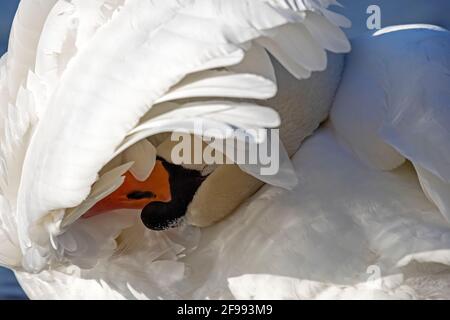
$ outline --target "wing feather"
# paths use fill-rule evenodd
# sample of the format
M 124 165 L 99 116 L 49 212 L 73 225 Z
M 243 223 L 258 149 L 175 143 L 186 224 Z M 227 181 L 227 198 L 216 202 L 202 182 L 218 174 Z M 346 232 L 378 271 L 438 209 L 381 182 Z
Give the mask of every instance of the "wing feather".
M 14 58 L 8 58 L 8 86 L 15 90 L 22 85 L 20 100 L 32 106 L 30 115 L 17 106 L 19 111 L 8 108 L 8 122 L 11 126 L 4 135 L 7 145 L 0 152 L 10 158 L 15 142 L 27 147 L 23 161 L 17 161 L 18 172 L 10 160 L 2 162 L 8 173 L 14 172 L 20 185 L 17 195 L 17 221 L 21 247 L 33 271 L 40 270 L 49 245 L 43 239 L 51 233 L 51 239 L 57 239 L 62 210 L 79 206 L 88 198 L 102 168 L 118 154 L 149 135 L 170 130 L 189 130 L 198 119 L 211 128 L 234 129 L 241 127 L 275 127 L 280 123 L 277 113 L 255 105 L 201 100 L 207 97 L 268 99 L 276 93 L 276 82 L 272 66 L 265 50 L 273 52 L 296 77 L 305 78 L 313 71 L 325 69 L 326 49 L 345 50 L 345 44 L 341 34 L 320 19 L 326 19 L 326 7 L 332 2 L 272 0 L 170 0 L 162 2 L 134 0 L 57 1 L 49 1 L 39 13 L 38 25 L 30 29 L 21 17 L 32 11 L 33 1 L 23 1 L 12 38 Z M 191 104 L 173 105 L 172 100 L 191 99 Z M 135 173 L 140 176 L 146 169 L 137 165 Z M 328 34 L 319 39 L 315 38 L 322 28 Z M 317 15 L 309 21 L 308 14 Z M 29 34 L 28 29 L 37 30 Z

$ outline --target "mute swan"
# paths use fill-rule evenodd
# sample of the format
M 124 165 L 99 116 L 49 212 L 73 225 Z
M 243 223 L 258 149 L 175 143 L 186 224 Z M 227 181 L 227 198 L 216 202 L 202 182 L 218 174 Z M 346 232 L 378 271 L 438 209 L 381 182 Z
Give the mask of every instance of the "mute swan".
M 213 129 L 254 128 L 271 128 L 279 126 L 279 115 L 272 109 L 251 102 L 207 100 L 201 98 L 269 99 L 277 93 L 275 76 L 267 50 L 290 72 L 299 79 L 308 78 L 314 70 L 325 70 L 327 58 L 325 49 L 336 53 L 348 51 L 350 45 L 339 27 L 349 24 L 347 20 L 326 8 L 335 1 L 234 1 L 210 0 L 152 2 L 148 1 L 62 1 L 21 1 L 12 30 L 8 54 L 1 60 L 2 138 L 1 196 L 2 238 L 1 263 L 16 270 L 38 273 L 45 269 L 72 264 L 82 268 L 93 268 L 102 258 L 126 254 L 133 240 L 145 241 L 147 236 L 153 237 L 149 244 L 171 252 L 168 256 L 155 247 L 145 255 L 157 265 L 161 260 L 171 268 L 173 260 L 196 242 L 198 230 L 185 227 L 166 233 L 149 233 L 142 230 L 135 214 L 115 213 L 79 219 L 86 214 L 94 215 L 101 200 L 130 185 L 140 182 L 155 185 L 152 180 L 157 172 L 166 173 L 153 145 L 145 138 L 165 131 L 182 130 L 195 133 L 194 124 L 201 120 L 205 126 Z M 305 129 L 294 134 L 306 136 L 326 117 L 327 107 L 315 110 L 312 103 L 304 114 L 311 113 L 311 124 L 306 118 Z M 125 204 L 114 209 L 140 209 L 145 205 L 140 192 L 126 194 Z M 171 201 L 166 189 L 152 194 L 160 202 Z M 323 98 L 329 105 L 334 92 L 332 88 Z M 262 179 L 244 165 L 239 165 L 243 171 Z M 144 210 L 141 219 L 148 226 Z M 283 180 L 272 184 L 283 186 Z M 288 139 L 286 143 L 300 144 Z
M 195 230 L 185 225 L 162 233 L 146 232 L 144 241 L 134 248 L 132 254 L 124 252 L 111 258 L 103 257 L 93 269 L 86 269 L 75 266 L 59 266 L 35 275 L 20 270 L 16 271 L 21 284 L 30 296 L 36 298 L 227 298 L 347 298 L 351 297 L 382 298 L 445 297 L 449 294 L 448 273 L 432 274 L 435 270 L 447 272 L 444 266 L 449 264 L 450 231 L 448 224 L 432 202 L 428 201 L 410 164 L 403 164 L 402 156 L 416 163 L 410 153 L 393 151 L 387 160 L 399 160 L 401 166 L 390 172 L 368 167 L 366 149 L 360 149 L 359 141 L 373 139 L 374 146 L 388 150 L 389 138 L 371 129 L 392 119 L 379 111 L 378 116 L 371 119 L 359 110 L 366 105 L 358 103 L 358 91 L 346 91 L 354 84 L 355 74 L 352 64 L 364 63 L 366 56 L 355 52 L 348 58 L 343 78 L 332 111 L 330 121 L 307 140 L 292 159 L 300 182 L 290 191 L 267 185 L 229 217 L 221 222 L 203 230 L 199 240 Z M 368 43 L 370 48 L 379 54 L 378 59 L 369 54 L 367 60 L 374 69 L 387 57 L 395 58 L 392 72 L 381 73 L 385 68 L 377 68 L 375 74 L 388 83 L 397 77 L 414 80 L 409 74 L 394 71 L 418 66 L 415 62 L 427 57 L 444 68 L 434 69 L 426 65 L 418 71 L 423 75 L 432 74 L 446 81 L 448 33 L 433 27 L 417 26 L 413 28 L 387 29 L 373 36 L 368 36 L 354 42 L 355 47 Z M 374 91 L 375 104 L 382 97 L 395 95 L 395 86 L 383 85 L 383 91 Z M 359 88 L 372 79 L 369 74 L 357 77 Z M 412 261 L 441 264 L 416 268 Z M 113 220 L 98 216 L 95 227 Z M 427 43 L 425 51 L 410 50 L 423 42 Z M 83 223 L 86 231 L 91 231 L 93 220 L 88 226 L 87 219 Z M 426 83 L 416 82 L 417 86 L 434 90 Z M 114 227 L 125 217 L 117 215 Z M 81 265 L 82 256 L 71 260 Z M 360 128 L 364 120 L 371 126 Z M 409 52 L 411 60 L 401 59 Z M 396 39 L 397 47 L 392 47 L 392 38 Z M 399 33 L 409 35 L 404 38 L 398 37 Z M 354 108 L 348 116 L 346 108 Z M 130 221 L 123 221 L 124 225 L 130 225 Z M 391 110 L 399 105 L 394 103 Z M 373 271 L 375 278 L 369 277 Z

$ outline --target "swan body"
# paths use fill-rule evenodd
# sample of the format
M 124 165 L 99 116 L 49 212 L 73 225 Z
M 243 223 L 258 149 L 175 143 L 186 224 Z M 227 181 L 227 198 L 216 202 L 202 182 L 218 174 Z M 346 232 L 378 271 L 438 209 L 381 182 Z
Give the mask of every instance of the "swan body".
M 276 110 L 249 102 L 234 101 L 230 99 L 269 99 L 277 92 L 275 73 L 267 51 L 298 79 L 309 77 L 313 71 L 325 70 L 327 60 L 326 50 L 338 53 L 348 51 L 349 44 L 340 27 L 348 24 L 348 20 L 326 9 L 335 1 L 290 1 L 278 0 L 248 1 L 196 0 L 155 2 L 130 0 L 66 1 L 41 0 L 21 2 L 13 27 L 9 54 L 2 59 L 1 107 L 1 208 L 2 222 L 0 235 L 5 242 L 0 263 L 11 268 L 37 273 L 47 268 L 69 263 L 88 269 L 117 250 L 118 242 L 127 247 L 129 242 L 123 231 L 137 224 L 136 214 L 113 214 L 107 217 L 79 219 L 102 199 L 120 188 L 128 171 L 136 179 L 146 180 L 156 165 L 156 150 L 146 138 L 159 133 L 176 130 L 195 133 L 195 123 L 201 121 L 206 128 L 221 129 L 224 133 L 234 128 L 273 128 L 281 124 Z M 243 164 L 241 169 L 252 174 Z M 315 126 L 326 116 L 321 115 Z
M 335 11 L 345 16 L 352 21 L 352 26 L 344 31 L 351 40 L 368 32 L 368 23 L 373 21 L 374 14 L 378 14 L 381 29 L 382 28 L 398 25 L 423 24 L 429 24 L 442 27 L 446 29 L 450 29 L 450 19 L 447 13 L 450 9 L 450 3 L 445 0 L 398 0 L 394 1 L 386 0 L 361 0 L 356 2 L 351 0 L 341 0 L 342 7 L 337 7 Z M 380 10 L 378 11 L 372 6 L 377 6 Z
M 17 276 L 29 297 L 41 299 L 139 299 L 178 298 L 301 299 L 325 298 L 330 299 L 349 298 L 384 299 L 445 298 L 450 291 L 448 284 L 449 274 L 443 266 L 449 263 L 450 230 L 437 209 L 426 198 L 421 190 L 412 166 L 406 165 L 393 172 L 384 172 L 368 169 L 351 151 L 341 144 L 330 128 L 323 128 L 307 140 L 293 158 L 295 168 L 301 176 L 300 184 L 291 192 L 267 185 L 231 216 L 219 223 L 203 230 L 198 248 L 179 261 L 161 261 L 149 264 L 148 248 L 144 247 L 139 254 L 114 258 L 109 264 L 100 264 L 92 270 L 81 270 L 77 267 L 48 271 L 35 275 L 19 272 Z M 409 266 L 412 261 L 424 262 L 424 266 Z M 142 263 L 149 265 L 143 274 Z M 368 266 L 375 268 L 376 273 L 369 272 Z
M 286 299 L 337 298 L 432 298 L 449 297 L 450 229 L 435 195 L 445 189 L 445 162 L 436 161 L 431 152 L 408 152 L 410 146 L 426 146 L 406 140 L 415 133 L 414 118 L 423 107 L 433 111 L 441 110 L 439 102 L 448 101 L 446 81 L 449 38 L 447 31 L 429 26 L 387 29 L 373 35 L 367 35 L 352 42 L 357 50 L 346 58 L 345 70 L 333 104 L 330 119 L 298 148 L 302 139 L 310 134 L 326 115 L 329 104 L 320 102 L 320 111 L 309 129 L 292 134 L 299 127 L 288 125 L 280 133 L 292 160 L 299 183 L 290 190 L 267 184 L 226 219 L 201 231 L 188 225 L 162 232 L 154 232 L 142 229 L 133 215 L 113 214 L 75 221 L 78 233 L 68 233 L 59 239 L 68 254 L 72 247 L 81 246 L 83 255 L 75 251 L 70 264 L 53 264 L 52 269 L 33 274 L 16 266 L 16 275 L 30 298 L 86 299 L 235 298 L 241 299 L 262 298 Z M 394 104 L 397 90 L 405 90 L 407 98 L 414 100 L 407 88 L 413 84 L 430 92 L 421 104 Z M 81 242 L 77 234 L 100 237 L 93 241 L 105 243 L 93 267 L 89 258 L 93 249 L 89 242 Z M 333 60 L 337 67 L 308 81 L 327 87 L 326 83 L 337 83 L 332 71 L 341 70 L 343 61 Z M 281 118 L 289 120 L 289 100 L 298 92 L 278 96 Z M 404 111 L 406 122 L 388 134 L 383 133 L 397 111 Z M 299 77 L 310 75 L 289 60 L 278 55 L 279 59 L 290 72 Z M 439 183 L 427 188 L 434 180 L 417 179 L 418 165 L 425 167 Z M 8 257 L 24 258 L 13 244 Z M 446 136 L 437 129 L 420 138 Z M 139 243 L 130 243 L 129 233 L 141 235 Z M 364 60 L 374 72 L 360 73 Z M 416 64 L 428 58 L 441 67 L 437 68 L 432 64 Z M 443 143 L 432 148 L 446 154 Z M 334 96 L 334 87 L 330 85 L 326 95 Z M 366 91 L 371 99 L 369 105 L 363 98 Z M 321 101 L 311 97 L 310 105 Z M 118 167 L 119 180 L 124 168 Z M 408 50 L 422 45 L 423 50 Z M 444 82 L 426 82 L 441 78 Z M 361 54 L 370 49 L 372 54 Z M 134 159 L 133 154 L 123 156 Z M 374 148 L 367 148 L 369 142 Z

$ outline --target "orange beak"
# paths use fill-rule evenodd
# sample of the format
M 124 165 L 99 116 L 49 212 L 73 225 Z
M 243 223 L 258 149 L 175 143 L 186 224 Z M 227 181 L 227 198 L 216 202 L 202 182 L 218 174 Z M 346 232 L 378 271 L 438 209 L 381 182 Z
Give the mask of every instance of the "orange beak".
M 105 198 L 100 201 L 82 217 L 87 218 L 118 209 L 142 209 L 151 202 L 170 202 L 172 198 L 169 179 L 169 174 L 160 160 L 157 160 L 154 169 L 146 181 L 139 181 L 128 171 L 125 175 L 125 181 L 118 189 Z

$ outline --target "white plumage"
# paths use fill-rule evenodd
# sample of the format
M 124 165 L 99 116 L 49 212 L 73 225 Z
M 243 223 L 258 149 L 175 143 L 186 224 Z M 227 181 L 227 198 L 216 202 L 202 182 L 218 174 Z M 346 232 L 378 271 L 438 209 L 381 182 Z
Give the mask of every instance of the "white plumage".
M 32 298 L 133 299 L 184 298 L 292 299 L 367 298 L 436 298 L 449 296 L 450 230 L 448 223 L 448 123 L 450 35 L 439 27 L 418 25 L 390 28 L 355 40 L 332 109 L 330 120 L 303 144 L 292 160 L 300 183 L 289 191 L 268 184 L 224 221 L 202 230 L 185 225 L 160 233 L 144 230 L 135 216 L 118 213 L 86 219 L 77 219 L 86 209 L 119 185 L 129 165 L 136 176 L 146 176 L 153 164 L 138 161 L 155 151 L 140 139 L 164 129 L 192 129 L 190 119 L 201 119 L 211 126 L 277 127 L 279 118 L 275 112 L 253 104 L 226 100 L 222 98 L 268 99 L 276 93 L 275 73 L 264 49 L 270 51 L 285 68 L 300 79 L 326 67 L 325 49 L 342 53 L 350 47 L 338 27 L 348 22 L 325 8 L 335 1 L 318 0 L 216 1 L 129 1 L 96 1 L 85 7 L 83 1 L 58 2 L 48 15 L 42 34 L 54 39 L 37 46 L 35 70 L 10 83 L 22 85 L 16 98 L 9 96 L 9 71 L 0 72 L 3 128 L 0 169 L 1 187 L 0 263 L 14 268 L 24 289 Z M 290 103 L 293 92 L 274 101 Z M 52 268 L 33 275 L 19 266 L 36 273 L 51 263 Z M 174 104 L 174 100 L 190 98 L 190 103 Z M 43 86 L 47 94 L 35 96 Z M 320 87 L 327 96 L 333 89 Z M 20 10 L 28 10 L 24 0 Z
M 142 148 L 137 153 L 126 149 L 149 135 L 172 130 L 193 130 L 194 121 L 203 120 L 206 126 L 217 128 L 268 128 L 280 125 L 276 111 L 250 103 L 219 100 L 227 97 L 240 98 L 266 99 L 277 93 L 274 72 L 264 46 L 290 70 L 295 70 L 298 77 L 310 76 L 311 71 L 324 69 L 326 62 L 325 48 L 338 52 L 348 51 L 349 45 L 340 28 L 331 24 L 326 17 L 338 18 L 326 9 L 328 4 L 314 1 L 239 1 L 206 0 L 154 2 L 150 1 L 42 1 L 25 1 L 21 3 L 13 28 L 7 70 L 9 97 L 4 101 L 2 151 L 2 196 L 10 208 L 1 214 L 15 217 L 10 232 L 14 235 L 13 244 L 20 247 L 22 262 L 15 265 L 34 272 L 66 260 L 74 262 L 81 237 L 76 232 L 85 233 L 77 218 L 97 200 L 115 190 L 121 183 L 124 170 L 115 169 L 110 174 L 100 170 L 120 153 L 125 152 L 118 166 L 138 156 L 151 159 L 155 156 L 150 149 Z M 111 233 L 108 240 L 92 242 L 91 252 L 101 252 L 104 244 L 114 240 L 117 234 Z M 323 37 L 316 41 L 312 35 L 324 25 Z M 189 104 L 170 101 L 190 98 Z M 98 258 L 96 254 L 90 257 L 92 266 Z M 30 47 L 15 50 L 25 43 Z M 213 97 L 212 101 L 195 99 Z M 102 188 L 91 188 L 94 183 Z M 342 17 L 337 23 L 346 22 Z
M 380 18 L 381 28 L 398 25 L 421 24 L 430 24 L 450 29 L 450 18 L 447 13 L 450 9 L 450 3 L 445 0 L 398 0 L 394 1 L 384 0 L 358 0 L 357 2 L 352 0 L 340 0 L 342 7 L 336 7 L 335 11 L 345 16 L 352 21 L 352 27 L 344 30 L 350 39 L 364 34 L 368 32 L 368 21 L 371 27 L 374 21 L 374 17 Z M 374 11 L 374 5 L 379 7 L 379 12 Z M 380 14 L 374 16 L 375 13 Z

